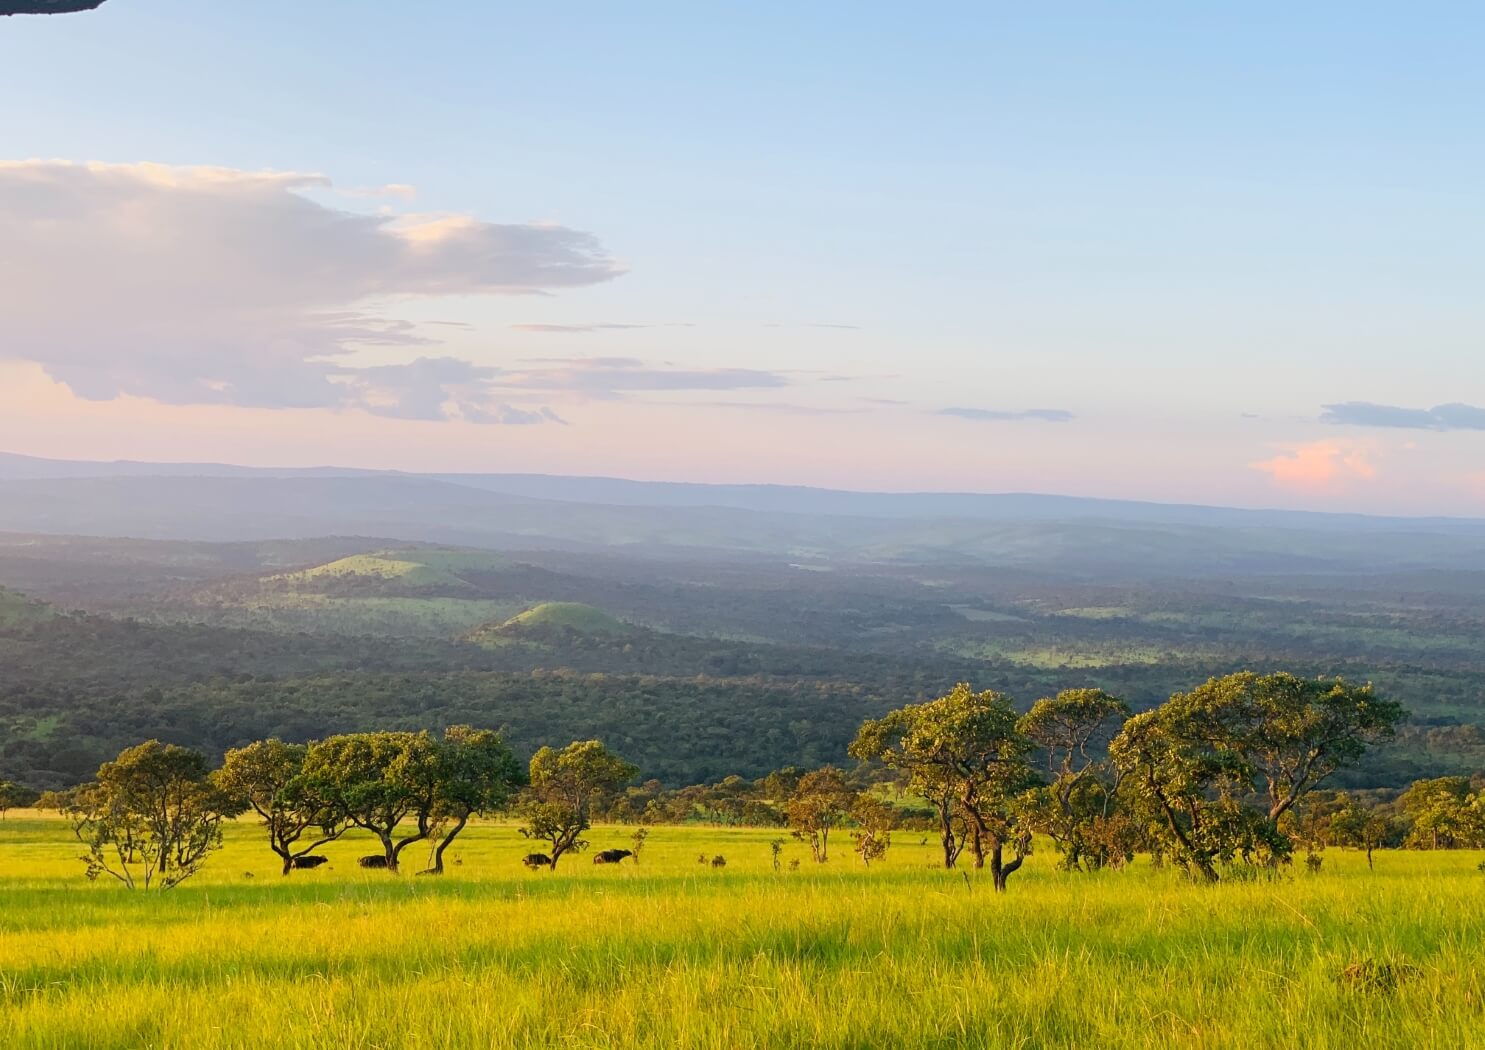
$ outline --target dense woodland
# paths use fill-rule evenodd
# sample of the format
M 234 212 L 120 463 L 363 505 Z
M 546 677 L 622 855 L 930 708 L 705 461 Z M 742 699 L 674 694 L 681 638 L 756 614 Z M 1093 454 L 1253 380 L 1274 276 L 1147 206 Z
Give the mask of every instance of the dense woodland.
M 976 565 L 812 565 L 707 557 L 652 559 L 599 552 L 496 553 L 351 538 L 221 544 L 0 536 L 0 776 L 44 790 L 78 784 L 124 747 L 150 738 L 195 749 L 213 760 L 256 739 L 305 741 L 347 732 L 470 725 L 499 730 L 521 756 L 577 738 L 599 737 L 668 788 L 844 762 L 861 721 L 945 693 L 959 681 L 1010 696 L 1020 711 L 1067 688 L 1101 688 L 1143 711 L 1212 677 L 1251 667 L 1285 667 L 1302 676 L 1337 675 L 1371 683 L 1410 712 L 1393 740 L 1335 776 L 1341 787 L 1399 789 L 1425 776 L 1472 775 L 1485 767 L 1485 652 L 1485 589 L 1468 573 L 1092 579 Z

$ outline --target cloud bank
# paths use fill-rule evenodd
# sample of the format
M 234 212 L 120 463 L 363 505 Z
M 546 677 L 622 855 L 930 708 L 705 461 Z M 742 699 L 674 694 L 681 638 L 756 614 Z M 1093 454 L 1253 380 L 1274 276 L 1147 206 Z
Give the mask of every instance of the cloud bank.
M 1335 442 L 1319 441 L 1292 446 L 1268 460 L 1249 463 L 1250 468 L 1268 474 L 1277 486 L 1303 491 L 1327 490 L 1349 481 L 1369 481 L 1375 479 L 1377 472 L 1367 449 L 1360 446 Z
M 1323 406 L 1322 422 L 1359 426 L 1442 430 L 1485 430 L 1485 409 L 1461 403 L 1442 404 L 1429 409 L 1418 409 L 1364 402 L 1343 402 Z
M 542 358 L 527 362 L 537 367 L 503 372 L 495 382 L 501 387 L 539 391 L 560 391 L 581 393 L 592 397 L 611 398 L 633 391 L 722 391 L 753 389 L 777 389 L 790 385 L 790 379 L 782 373 L 744 368 L 691 369 L 649 365 L 641 359 L 623 357 L 595 357 L 591 358 Z
M 347 355 L 363 346 L 413 348 L 432 344 L 409 323 L 385 316 L 376 307 L 394 297 L 542 294 L 609 281 L 624 272 L 592 234 L 550 224 L 494 224 L 467 216 L 438 214 L 371 215 L 335 210 L 304 195 L 331 186 L 324 176 L 214 168 L 0 161 L 0 359 L 34 362 L 81 397 L 99 401 L 130 395 L 172 404 L 214 404 L 277 408 L 359 408 L 399 418 L 531 423 L 556 417 L 548 408 L 513 406 L 491 398 L 498 371 L 448 357 L 425 356 L 405 364 L 363 368 L 346 362 Z

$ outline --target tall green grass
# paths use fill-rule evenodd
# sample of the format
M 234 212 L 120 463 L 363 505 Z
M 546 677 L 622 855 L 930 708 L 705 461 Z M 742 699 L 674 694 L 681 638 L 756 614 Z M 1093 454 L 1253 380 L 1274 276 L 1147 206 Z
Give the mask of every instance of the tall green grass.
M 639 866 L 595 867 L 588 855 L 568 859 L 556 873 L 527 873 L 518 858 L 534 848 L 506 824 L 474 826 L 452 852 L 459 863 L 442 879 L 362 871 L 354 863 L 370 841 L 349 839 L 328 847 L 329 867 L 281 878 L 251 824 L 236 824 L 201 878 L 159 895 L 86 884 L 64 824 L 14 813 L 0 828 L 0 1045 L 8 1048 L 687 1047 L 1335 1047 L 1485 1047 L 1485 883 L 1476 853 L 1381 854 L 1372 873 L 1361 856 L 1329 851 L 1321 874 L 1199 888 L 1143 861 L 1128 871 L 1090 876 L 1056 872 L 1052 855 L 1035 855 L 1002 896 L 977 876 L 932 869 L 933 844 L 900 832 L 886 863 L 865 872 L 843 839 L 828 865 L 814 866 L 798 843 L 786 845 L 782 872 L 771 869 L 767 831 L 656 827 Z M 628 828 L 599 828 L 590 835 L 596 848 L 628 845 Z M 1371 961 L 1381 980 L 1347 980 L 1346 968 Z M 723 870 L 697 863 L 718 853 L 728 858 Z

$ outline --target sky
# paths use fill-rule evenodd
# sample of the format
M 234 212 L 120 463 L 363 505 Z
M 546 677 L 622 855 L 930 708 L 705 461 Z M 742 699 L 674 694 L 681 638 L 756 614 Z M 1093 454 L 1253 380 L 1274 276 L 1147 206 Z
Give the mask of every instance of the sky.
M 1485 70 L 1485 6 L 1460 3 L 800 4 L 564 3 L 110 0 L 91 14 L 0 19 L 0 397 L 0 450 L 39 456 L 605 475 L 664 480 L 797 483 L 872 490 L 1025 491 L 1231 505 L 1485 516 Z

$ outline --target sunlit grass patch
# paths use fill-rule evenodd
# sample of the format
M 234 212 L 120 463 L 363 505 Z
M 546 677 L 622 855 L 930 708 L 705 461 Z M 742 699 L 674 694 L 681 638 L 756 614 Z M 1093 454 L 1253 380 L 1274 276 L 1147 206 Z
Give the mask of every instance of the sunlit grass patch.
M 231 825 L 225 847 L 196 879 L 166 893 L 134 893 L 85 881 L 65 824 L 22 812 L 0 826 L 0 1042 L 8 1049 L 455 1047 L 759 1047 L 1002 1046 L 1399 1047 L 1480 1045 L 1485 997 L 1485 880 L 1476 853 L 1380 853 L 1373 873 L 1360 855 L 1329 850 L 1322 875 L 1199 887 L 1142 859 L 1128 870 L 1087 876 L 1057 872 L 1051 854 L 1039 851 L 1000 896 L 984 878 L 933 869 L 934 843 L 900 831 L 885 861 L 865 872 L 844 841 L 821 866 L 791 839 L 775 872 L 768 846 L 778 830 L 654 827 L 637 865 L 594 866 L 590 854 L 565 859 L 555 873 L 528 873 L 518 862 L 531 845 L 505 822 L 473 825 L 450 855 L 459 862 L 441 879 L 363 871 L 354 864 L 372 840 L 348 837 L 325 848 L 329 866 L 283 878 L 250 821 Z M 1365 960 L 1379 960 L 1405 976 L 1380 994 L 1339 976 Z M 629 845 L 632 828 L 605 825 L 589 832 L 594 849 Z M 729 862 L 721 871 L 699 861 L 721 853 Z

